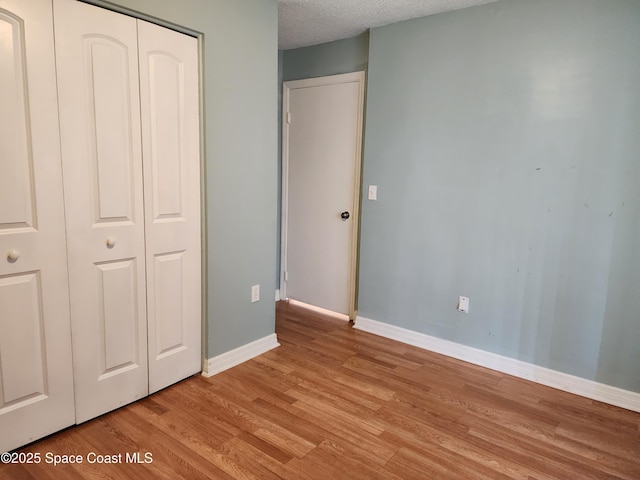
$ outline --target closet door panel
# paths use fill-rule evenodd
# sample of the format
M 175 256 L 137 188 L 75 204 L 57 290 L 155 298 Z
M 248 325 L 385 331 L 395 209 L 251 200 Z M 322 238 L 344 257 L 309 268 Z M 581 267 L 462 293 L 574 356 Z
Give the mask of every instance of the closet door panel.
M 59 93 L 66 215 L 68 237 L 71 314 L 77 422 L 81 422 L 148 395 L 144 223 L 136 19 L 72 0 L 54 0 L 54 11 Z
M 2 363 L 7 366 L 2 371 L 2 381 L 0 385 L 0 408 L 38 397 L 45 396 L 44 353 L 42 348 L 44 327 L 43 322 L 43 313 L 40 307 L 41 299 L 41 283 L 38 273 L 22 273 L 24 274 L 0 278 L 0 305 L 4 306 L 0 322 L 0 350 L 2 354 Z
M 183 284 L 184 280 L 184 251 L 160 255 L 155 255 L 152 269 L 154 273 L 153 283 L 155 290 L 153 302 L 153 307 L 155 314 L 154 330 L 155 334 L 155 348 L 149 348 L 155 352 L 157 359 L 173 355 L 186 348 L 185 341 L 185 324 L 183 320 L 184 298 Z
M 0 0 L 0 173 L 0 310 L 0 452 L 7 451 L 71 425 L 74 421 L 74 406 L 63 200 L 53 42 L 51 0 Z
M 27 75 L 27 66 L 25 60 L 24 29 L 23 19 L 6 10 L 0 10 L 0 40 L 9 47 L 0 49 L 0 90 L 3 94 L 2 113 L 0 117 L 0 145 L 3 161 L 3 173 L 0 177 L 0 190 L 5 198 L 12 200 L 0 203 L 0 223 L 4 229 L 13 228 L 28 228 L 34 226 L 34 212 L 35 202 L 31 180 L 33 167 L 30 149 L 28 86 L 25 82 Z M 9 158 L 14 160 L 9 162 Z
M 90 160 L 94 186 L 92 190 L 95 222 L 100 223 L 121 221 L 133 222 L 135 218 L 133 209 L 134 205 L 135 190 L 133 180 L 136 161 L 132 136 L 132 120 L 129 110 L 131 101 L 129 63 L 129 56 L 134 53 L 115 39 L 88 34 L 84 39 L 85 87 L 90 98 L 86 105 L 85 117 L 89 119 L 89 146 L 91 150 Z
M 141 363 L 137 327 L 139 323 L 137 301 L 138 295 L 136 281 L 138 275 L 136 259 L 128 259 L 119 261 L 103 263 L 97 265 L 99 292 L 99 330 L 100 356 L 101 363 L 99 371 L 101 372 L 99 379 L 119 373 L 119 371 L 135 367 Z
M 183 185 L 184 156 L 181 151 L 181 139 L 184 135 L 183 129 L 186 114 L 184 100 L 184 65 L 180 60 L 165 52 L 148 52 L 142 51 L 143 61 L 145 53 L 147 71 L 142 74 L 142 80 L 148 80 L 144 94 L 148 101 L 148 113 L 145 117 L 151 124 L 145 126 L 145 133 L 150 134 L 150 151 L 146 151 L 145 159 L 151 169 L 152 190 L 153 214 L 153 221 L 164 220 L 170 222 L 175 219 L 184 220 L 183 209 L 185 191 Z M 143 39 L 140 45 L 144 48 L 146 44 Z M 147 29 L 142 30 L 143 35 Z
M 140 81 L 145 193 L 147 257 L 147 290 L 149 346 L 149 392 L 154 392 L 201 370 L 201 277 L 199 115 L 198 48 L 196 39 L 143 21 L 138 21 L 140 60 Z

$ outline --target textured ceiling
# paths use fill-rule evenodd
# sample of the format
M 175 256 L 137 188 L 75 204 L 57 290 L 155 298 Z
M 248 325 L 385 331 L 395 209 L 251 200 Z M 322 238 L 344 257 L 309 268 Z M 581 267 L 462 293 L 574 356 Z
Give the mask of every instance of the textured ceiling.
M 491 2 L 496 0 L 277 0 L 279 11 L 279 48 L 283 50 L 318 44 L 354 36 L 371 28 L 410 19 Z

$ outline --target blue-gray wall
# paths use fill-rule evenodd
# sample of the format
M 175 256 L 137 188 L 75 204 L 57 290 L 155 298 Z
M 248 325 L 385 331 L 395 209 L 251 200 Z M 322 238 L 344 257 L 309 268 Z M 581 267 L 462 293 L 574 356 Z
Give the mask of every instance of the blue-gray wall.
M 367 70 L 369 43 L 369 32 L 346 39 L 322 44 L 283 51 L 283 81 L 304 79 Z
M 204 40 L 205 158 L 206 175 L 205 179 L 207 243 L 204 247 L 207 263 L 207 331 L 206 354 L 209 358 L 274 333 L 275 315 L 274 303 L 276 258 L 277 158 L 277 38 L 277 5 L 275 0 L 184 0 L 177 2 L 146 0 L 112 0 L 112 3 L 204 34 Z M 261 284 L 261 301 L 251 304 L 250 299 L 251 285 Z
M 364 157 L 363 184 L 378 184 L 378 202 L 363 200 L 360 268 L 359 315 L 640 393 L 640 61 L 640 2 L 621 0 L 509 0 L 377 28 L 370 33 L 367 127 Z M 457 296 L 470 296 L 470 314 L 456 312 Z

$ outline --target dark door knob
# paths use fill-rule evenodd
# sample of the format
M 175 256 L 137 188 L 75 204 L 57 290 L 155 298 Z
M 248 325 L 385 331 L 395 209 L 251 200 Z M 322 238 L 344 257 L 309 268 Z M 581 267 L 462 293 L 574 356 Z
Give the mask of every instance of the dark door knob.
M 350 215 L 351 214 L 347 211 L 345 211 L 341 213 L 341 218 L 344 220 L 349 219 Z

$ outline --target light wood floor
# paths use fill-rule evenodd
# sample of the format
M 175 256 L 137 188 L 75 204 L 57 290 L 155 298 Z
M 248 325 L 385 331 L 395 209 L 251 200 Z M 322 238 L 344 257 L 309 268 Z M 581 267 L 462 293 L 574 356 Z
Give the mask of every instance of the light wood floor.
M 22 452 L 40 452 L 41 465 L 0 465 L 0 479 L 242 479 L 246 478 L 321 479 L 568 479 L 640 479 L 640 414 L 609 406 L 351 329 L 347 324 L 282 303 L 278 305 L 277 332 L 281 347 L 208 380 L 198 375 L 138 402 L 29 446 Z M 90 452 L 103 455 L 138 452 L 151 454 L 152 464 L 87 464 Z M 44 462 L 46 452 L 57 455 L 81 454 L 83 464 L 53 466 Z

